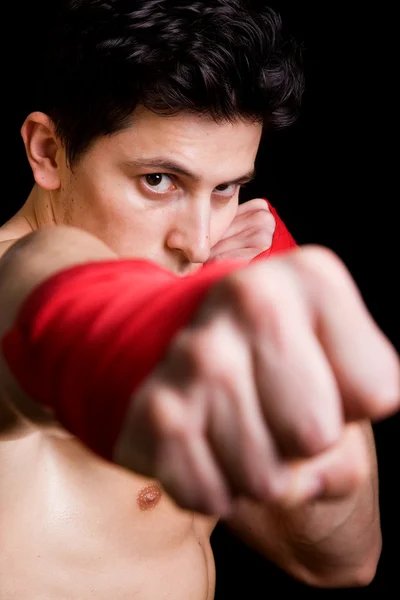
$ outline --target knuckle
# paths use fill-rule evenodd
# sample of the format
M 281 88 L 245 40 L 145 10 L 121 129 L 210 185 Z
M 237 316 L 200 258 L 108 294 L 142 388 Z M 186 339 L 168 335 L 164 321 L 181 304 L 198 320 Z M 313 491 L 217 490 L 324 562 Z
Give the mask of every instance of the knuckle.
M 268 204 L 266 200 L 262 198 L 254 198 L 246 203 L 250 209 L 255 210 L 259 210 L 268 213 L 270 212 Z
M 296 452 L 300 452 L 301 456 L 310 457 L 315 456 L 324 451 L 337 442 L 340 436 L 340 429 L 335 430 L 331 427 L 327 427 L 319 420 L 310 416 L 309 418 L 297 421 L 292 427 L 289 433 Z
M 274 232 L 276 223 L 274 217 L 267 207 L 262 208 L 258 207 L 252 210 L 248 215 L 247 219 L 248 225 L 248 229 L 252 235 L 266 232 L 270 235 Z
M 338 256 L 334 251 L 327 247 L 321 245 L 315 244 L 309 244 L 302 247 L 302 255 L 305 262 L 313 264 L 317 263 L 321 263 L 324 265 L 329 264 L 342 263 L 341 259 Z
M 257 215 L 257 219 L 260 225 L 265 226 L 271 227 L 275 228 L 275 219 L 271 212 L 269 211 L 268 207 L 263 207 L 265 208 L 261 208 L 257 209 L 256 213 Z
M 294 291 L 288 280 L 285 272 L 279 268 L 279 264 L 271 260 L 269 262 L 254 264 L 249 267 L 237 271 L 229 276 L 225 282 L 225 287 L 226 295 L 233 307 L 239 311 L 239 313 L 249 317 L 257 323 L 261 320 L 266 322 L 272 319 L 279 318 L 280 310 L 280 299 L 294 297 Z
M 398 405 L 398 400 L 393 395 L 391 398 L 388 396 L 384 398 L 381 394 L 379 397 L 379 392 L 373 395 L 371 394 L 365 394 L 362 399 L 362 404 L 357 406 L 363 418 L 367 416 L 373 421 L 377 419 L 383 418 L 396 412 Z
M 259 228 L 254 231 L 252 235 L 252 241 L 257 248 L 267 248 L 271 245 L 272 241 L 273 233 L 273 228 L 264 228 Z
M 224 374 L 230 373 L 232 369 L 231 354 L 229 357 L 225 349 L 230 346 L 230 337 L 226 329 L 218 320 L 215 320 L 205 328 L 198 329 L 191 335 L 191 342 L 187 350 L 190 360 L 195 372 L 198 376 L 213 379 Z
M 340 288 L 349 278 L 349 273 L 345 265 L 338 255 L 328 248 L 322 246 L 312 245 L 302 247 L 301 252 L 297 252 L 292 255 L 292 260 L 298 265 L 300 269 L 305 271 L 308 275 L 321 281 L 332 288 Z

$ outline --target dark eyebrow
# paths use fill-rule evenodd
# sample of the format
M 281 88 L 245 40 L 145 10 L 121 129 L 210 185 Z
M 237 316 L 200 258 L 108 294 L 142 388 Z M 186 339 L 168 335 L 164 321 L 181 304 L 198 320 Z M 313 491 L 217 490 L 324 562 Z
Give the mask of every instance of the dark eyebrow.
M 200 177 L 193 172 L 192 172 L 181 165 L 172 161 L 156 157 L 150 159 L 128 160 L 123 162 L 127 167 L 136 168 L 143 168 L 156 169 L 156 172 L 162 173 L 165 172 L 173 172 L 175 173 L 191 179 L 196 182 L 200 182 Z M 250 182 L 255 176 L 255 169 L 253 169 L 232 181 L 224 182 L 218 185 L 229 185 L 242 183 L 242 184 Z

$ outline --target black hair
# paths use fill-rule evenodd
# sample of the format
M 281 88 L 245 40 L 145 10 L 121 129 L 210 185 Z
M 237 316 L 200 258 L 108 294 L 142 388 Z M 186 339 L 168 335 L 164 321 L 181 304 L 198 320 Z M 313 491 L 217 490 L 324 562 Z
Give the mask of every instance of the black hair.
M 69 162 L 73 163 L 97 137 L 113 133 L 126 127 L 136 106 L 141 105 L 156 113 L 175 114 L 186 111 L 210 115 L 215 120 L 253 119 L 262 122 L 265 128 L 283 127 L 293 122 L 297 115 L 303 90 L 303 78 L 300 49 L 294 40 L 283 36 L 281 18 L 261 0 L 66 0 L 55 24 L 50 41 L 42 102 L 39 108 L 48 114 L 55 123 L 57 133 L 65 146 Z

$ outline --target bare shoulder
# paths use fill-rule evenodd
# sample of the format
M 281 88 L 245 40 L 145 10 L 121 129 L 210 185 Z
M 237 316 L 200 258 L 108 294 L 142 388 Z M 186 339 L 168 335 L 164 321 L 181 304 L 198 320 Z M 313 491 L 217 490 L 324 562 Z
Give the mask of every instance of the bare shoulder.
M 26 222 L 23 222 L 16 214 L 13 218 L 0 227 L 0 258 L 4 255 L 7 250 L 15 243 L 30 232 L 30 228 L 28 227 Z
M 7 250 L 17 241 L 17 237 L 16 239 L 4 239 L 3 241 L 0 235 L 0 258 L 4 255 Z
M 24 234 L 11 237 L 7 235 L 9 231 L 0 229 L 0 258 L 4 264 L 5 252 L 12 260 L 14 271 L 22 267 L 22 272 L 26 277 L 32 270 L 39 271 L 40 279 L 44 279 L 60 269 L 77 264 L 94 260 L 104 260 L 117 258 L 116 254 L 98 238 L 81 229 L 62 225 L 39 228 L 38 230 L 25 232 Z M 11 262 L 7 259 L 7 263 Z
M 92 235 L 82 230 L 65 226 L 53 226 L 39 229 L 16 239 L 0 239 L 0 281 L 0 335 L 5 322 L 9 324 L 13 322 L 16 313 L 22 302 L 36 286 L 55 273 L 65 268 L 92 261 L 98 261 L 116 259 L 117 255 L 101 241 Z

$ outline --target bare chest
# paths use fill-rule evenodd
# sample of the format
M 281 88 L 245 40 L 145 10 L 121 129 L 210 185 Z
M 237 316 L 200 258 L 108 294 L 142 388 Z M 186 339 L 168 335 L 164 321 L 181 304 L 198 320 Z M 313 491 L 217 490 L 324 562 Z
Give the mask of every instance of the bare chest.
M 209 542 L 210 524 L 189 513 L 178 509 L 155 482 L 134 476 L 98 460 L 74 441 L 49 439 L 38 434 L 15 442 L 4 442 L 0 454 L 0 600 L 43 600 L 130 599 L 210 600 L 213 596 L 214 582 L 214 566 Z

